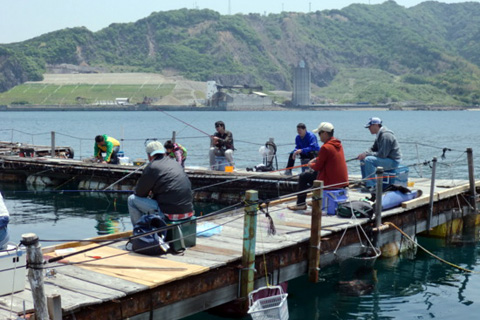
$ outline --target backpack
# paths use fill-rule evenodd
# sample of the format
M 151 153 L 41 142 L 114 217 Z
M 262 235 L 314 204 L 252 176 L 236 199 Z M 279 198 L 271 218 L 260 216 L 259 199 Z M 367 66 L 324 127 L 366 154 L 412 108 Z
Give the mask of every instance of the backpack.
M 133 238 L 126 244 L 130 243 L 132 251 L 142 254 L 149 255 L 159 255 L 167 253 L 169 246 L 165 241 L 167 231 L 166 229 L 161 231 L 142 236 L 136 237 L 135 236 L 141 235 L 167 226 L 164 220 L 159 215 L 151 214 L 144 214 L 137 222 L 134 226 L 133 231 Z
M 356 218 L 372 218 L 374 211 L 373 205 L 368 202 L 364 201 L 348 201 L 343 203 L 339 203 L 337 209 L 337 215 L 341 217 L 348 218 L 352 218 L 354 214 Z

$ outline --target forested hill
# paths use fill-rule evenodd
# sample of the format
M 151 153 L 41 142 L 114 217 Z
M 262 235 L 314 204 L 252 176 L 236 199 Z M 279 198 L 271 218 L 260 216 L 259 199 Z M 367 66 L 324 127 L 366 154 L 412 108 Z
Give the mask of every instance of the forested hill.
M 378 5 L 353 4 L 341 10 L 329 10 L 306 13 L 285 12 L 280 14 L 221 15 L 211 10 L 179 10 L 155 13 L 134 23 L 116 24 L 94 33 L 85 28 L 64 29 L 22 42 L 0 46 L 0 93 L 26 81 L 41 79 L 47 65 L 64 63 L 102 68 L 109 71 L 122 72 L 142 71 L 183 75 L 187 78 L 201 81 L 216 80 L 226 85 L 239 84 L 261 84 L 268 90 L 292 90 L 292 66 L 303 60 L 310 66 L 314 93 L 328 95 L 330 87 L 343 88 L 344 102 L 353 101 L 388 102 L 415 99 L 416 92 L 427 101 L 429 95 L 443 95 L 451 97 L 460 104 L 478 104 L 480 99 L 480 4 L 471 2 L 448 4 L 429 1 L 408 9 L 390 0 Z

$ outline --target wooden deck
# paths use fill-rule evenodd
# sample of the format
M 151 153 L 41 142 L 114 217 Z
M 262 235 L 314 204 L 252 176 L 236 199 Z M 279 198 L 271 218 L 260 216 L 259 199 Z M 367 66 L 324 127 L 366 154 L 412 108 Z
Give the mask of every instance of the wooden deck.
M 72 243 L 43 249 L 46 258 L 57 256 L 55 251 L 66 247 L 73 247 L 78 251 L 88 248 L 94 248 L 86 253 L 68 257 L 66 261 L 44 265 L 51 270 L 45 278 L 46 295 L 60 294 L 64 319 L 151 319 L 178 319 L 239 298 L 239 287 L 244 226 L 244 209 L 238 209 L 217 217 L 198 220 L 199 225 L 207 222 L 222 226 L 222 233 L 209 237 L 197 237 L 196 246 L 188 249 L 182 254 L 153 257 L 136 254 L 125 250 L 125 241 L 94 249 L 97 245 L 90 242 Z M 311 219 L 311 210 L 292 212 L 285 207 L 295 200 L 292 198 L 270 204 L 269 210 L 277 231 L 276 235 L 267 235 L 268 220 L 259 211 L 256 238 L 255 287 L 265 285 L 266 268 L 271 285 L 301 276 L 307 272 Z M 348 219 L 335 216 L 322 215 L 322 234 L 320 267 L 338 262 L 338 255 L 333 252 L 346 229 L 339 253 L 352 256 L 359 253 L 356 227 L 360 226 L 371 235 L 373 222 L 368 219 Z M 470 189 L 468 181 L 437 180 L 434 196 L 432 227 L 466 216 L 469 210 L 466 192 Z M 382 219 L 393 223 L 412 236 L 426 230 L 430 188 L 430 179 L 409 179 L 415 182 L 414 188 L 424 191 L 421 197 L 404 203 L 399 207 L 382 212 Z M 33 312 L 32 296 L 28 282 L 25 291 L 0 297 L 0 319 L 16 319 L 17 315 L 22 313 L 24 302 L 27 312 Z M 391 228 L 382 232 L 381 245 L 401 240 L 403 236 L 397 231 Z M 349 200 L 357 200 L 366 196 L 351 188 L 349 192 Z M 87 260 L 91 262 L 75 264 Z

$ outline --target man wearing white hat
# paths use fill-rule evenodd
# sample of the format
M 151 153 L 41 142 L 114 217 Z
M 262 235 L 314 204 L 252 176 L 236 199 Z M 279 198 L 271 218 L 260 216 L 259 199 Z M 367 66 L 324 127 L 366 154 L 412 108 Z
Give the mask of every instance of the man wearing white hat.
M 190 180 L 179 163 L 165 155 L 165 149 L 161 143 L 157 141 L 152 141 L 146 145 L 146 152 L 150 163 L 146 167 L 137 183 L 134 194 L 128 197 L 128 207 L 133 226 L 140 219 L 143 214 L 158 214 L 171 220 L 179 220 L 188 218 L 193 216 L 193 199 Z
M 366 188 L 363 189 L 363 191 L 373 192 L 376 185 L 375 179 L 371 179 L 375 174 L 377 167 L 382 167 L 386 170 L 391 170 L 398 167 L 402 156 L 397 140 L 392 131 L 382 125 L 382 120 L 377 117 L 371 117 L 365 127 L 368 128 L 371 134 L 376 134 L 376 138 L 373 145 L 366 151 L 358 155 L 360 162 L 362 177 L 362 179 L 366 179 L 365 184 Z
M 320 180 L 324 182 L 325 189 L 340 189 L 348 186 L 348 172 L 343 149 L 342 142 L 334 137 L 334 127 L 331 123 L 323 122 L 311 132 L 318 133 L 320 139 L 323 144 L 320 148 L 317 158 L 310 160 L 308 166 L 315 171 L 311 172 L 305 172 L 300 174 L 298 184 L 298 191 L 302 191 L 312 187 L 315 179 Z M 302 193 L 297 196 L 297 201 L 295 205 L 288 205 L 287 208 L 291 210 L 307 210 L 306 197 L 306 193 Z

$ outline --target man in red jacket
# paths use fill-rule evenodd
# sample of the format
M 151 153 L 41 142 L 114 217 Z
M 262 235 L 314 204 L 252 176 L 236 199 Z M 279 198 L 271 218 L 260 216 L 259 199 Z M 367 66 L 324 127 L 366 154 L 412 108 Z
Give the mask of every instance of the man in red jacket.
M 314 180 L 323 180 L 325 189 L 340 189 L 348 186 L 348 171 L 341 141 L 334 137 L 334 126 L 330 123 L 326 122 L 322 122 L 317 129 L 313 130 L 314 133 L 318 133 L 321 141 L 323 143 L 316 159 L 312 159 L 307 165 L 312 169 L 316 171 L 312 172 L 304 172 L 299 176 L 298 191 L 306 190 L 312 187 Z M 307 210 L 306 199 L 306 193 L 302 193 L 297 196 L 297 204 L 286 206 L 291 210 Z

